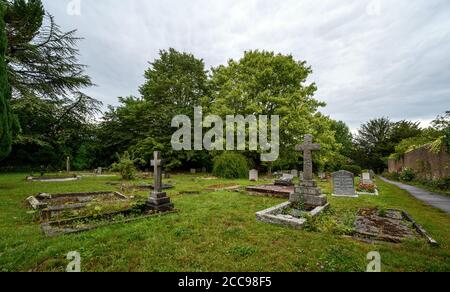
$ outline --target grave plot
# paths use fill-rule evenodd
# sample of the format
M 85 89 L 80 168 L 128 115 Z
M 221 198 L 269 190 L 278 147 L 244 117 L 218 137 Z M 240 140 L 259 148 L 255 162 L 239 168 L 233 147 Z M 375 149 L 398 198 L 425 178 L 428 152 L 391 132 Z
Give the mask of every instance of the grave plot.
M 118 192 L 105 191 L 103 192 L 69 193 L 57 194 L 40 194 L 36 196 L 29 197 L 27 200 L 31 207 L 35 210 L 39 211 L 39 219 L 42 221 L 46 221 L 55 219 L 68 218 L 76 216 L 87 215 L 94 212 L 105 209 L 115 209 L 129 207 L 129 198 Z
M 269 196 L 283 198 L 289 198 L 292 193 L 293 195 L 295 187 L 293 186 L 288 186 L 266 185 L 261 185 L 259 186 L 251 186 L 246 188 L 246 190 L 249 194 L 254 195 L 265 196 Z
M 355 222 L 356 238 L 368 241 L 382 241 L 396 243 L 400 243 L 406 240 L 418 239 L 418 238 L 422 237 L 426 238 L 429 243 L 433 245 L 437 245 L 437 242 L 429 236 L 427 232 L 418 224 L 414 220 L 410 215 L 403 211 L 390 209 L 386 210 L 378 209 L 360 209 Z
M 126 210 L 102 214 L 56 221 L 42 223 L 41 227 L 44 234 L 49 237 L 54 237 L 66 234 L 70 234 L 83 232 L 111 225 L 129 223 L 135 221 L 153 217 L 163 215 L 156 210 L 149 209 L 146 204 L 138 204 L 133 207 Z M 173 213 L 177 211 L 172 210 L 165 213 Z
M 32 182 L 64 182 L 81 180 L 81 177 L 76 175 L 69 175 L 67 176 L 46 176 L 38 177 L 28 176 L 26 179 L 27 181 Z
M 206 186 L 205 191 L 215 192 L 218 191 L 237 191 L 241 190 L 242 187 L 240 185 L 232 184 L 219 184 L 215 185 Z
M 304 144 L 296 146 L 296 149 L 304 152 L 304 175 L 303 180 L 293 191 L 289 196 L 289 201 L 274 207 L 256 213 L 257 220 L 262 222 L 290 227 L 298 229 L 301 229 L 310 217 L 317 216 L 330 206 L 327 199 L 326 195 L 323 195 L 321 190 L 313 179 L 313 175 L 312 171 L 313 167 L 312 158 L 312 151 L 320 150 L 320 145 L 312 143 L 313 139 L 313 135 L 305 135 Z
M 143 191 L 150 190 L 154 190 L 154 185 L 145 183 L 131 184 L 124 184 L 119 183 L 121 190 L 130 191 L 134 190 Z M 162 190 L 166 190 L 174 188 L 174 186 L 170 184 L 162 184 L 161 187 Z

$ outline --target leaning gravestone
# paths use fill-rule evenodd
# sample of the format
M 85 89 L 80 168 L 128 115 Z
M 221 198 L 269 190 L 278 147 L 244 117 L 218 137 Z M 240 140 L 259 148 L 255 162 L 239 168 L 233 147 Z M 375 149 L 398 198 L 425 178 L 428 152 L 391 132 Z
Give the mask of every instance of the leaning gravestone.
M 157 151 L 154 154 L 154 160 L 151 161 L 151 165 L 154 166 L 154 188 L 149 197 L 147 202 L 147 206 L 152 210 L 163 212 L 172 210 L 174 206 L 170 199 L 164 191 L 163 193 L 162 176 L 162 165 L 164 164 L 164 160 L 161 159 L 161 153 Z
M 252 170 L 250 170 L 249 175 L 249 180 L 252 181 L 256 181 L 254 182 L 258 181 L 258 170 L 254 169 Z
M 371 178 L 371 174 L 369 173 L 363 173 L 362 176 L 362 183 L 367 185 L 372 184 L 373 184 L 373 182 Z
M 357 195 L 355 189 L 354 178 L 354 174 L 350 172 L 341 170 L 332 174 L 333 182 L 333 196 L 350 197 L 357 197 Z

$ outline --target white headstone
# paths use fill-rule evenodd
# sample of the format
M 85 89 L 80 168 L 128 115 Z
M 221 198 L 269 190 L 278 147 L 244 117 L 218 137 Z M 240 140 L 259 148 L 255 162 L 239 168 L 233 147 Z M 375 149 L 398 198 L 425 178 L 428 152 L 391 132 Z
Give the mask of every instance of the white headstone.
M 250 170 L 249 175 L 249 180 L 252 181 L 258 181 L 258 170 L 254 169 L 252 170 Z
M 371 184 L 373 183 L 371 177 L 370 173 L 363 173 L 362 176 L 362 182 L 365 184 Z

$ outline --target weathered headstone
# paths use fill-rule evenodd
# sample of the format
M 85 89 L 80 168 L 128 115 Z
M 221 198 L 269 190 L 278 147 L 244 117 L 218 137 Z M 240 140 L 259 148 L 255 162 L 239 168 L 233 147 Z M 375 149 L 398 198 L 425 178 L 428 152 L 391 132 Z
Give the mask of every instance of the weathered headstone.
M 305 180 L 304 179 L 304 175 L 303 171 L 300 171 L 298 176 L 301 181 Z
M 154 188 L 150 195 L 147 202 L 147 206 L 151 209 L 157 211 L 163 212 L 172 210 L 174 206 L 171 202 L 170 198 L 167 195 L 163 190 L 162 179 L 162 166 L 164 162 L 161 158 L 161 153 L 157 151 L 154 154 L 154 160 L 151 161 L 151 164 L 154 168 Z
M 313 170 L 312 151 L 317 151 L 321 149 L 321 146 L 318 144 L 313 144 L 313 135 L 305 135 L 304 140 L 304 144 L 296 146 L 296 151 L 303 151 L 304 163 L 303 162 L 304 168 L 303 172 L 304 174 L 304 179 L 299 186 L 295 188 L 295 193 L 290 196 L 290 201 L 294 203 L 302 201 L 305 205 L 317 207 L 327 205 L 327 198 L 324 194 L 323 196 L 321 190 L 317 185 L 317 182 L 313 180 Z
M 202 173 L 207 173 L 207 168 L 205 167 L 202 168 Z
M 376 175 L 374 171 L 372 170 L 369 171 L 369 172 L 371 176 L 371 179 L 374 180 L 375 180 Z
M 342 170 L 332 174 L 333 182 L 333 196 L 341 196 L 354 197 L 358 196 L 356 194 L 354 180 L 354 174 L 350 172 Z
M 254 182 L 258 181 L 258 170 L 254 169 L 252 170 L 250 170 L 249 175 L 249 180 L 252 181 L 256 181 Z
M 71 157 L 67 156 L 66 163 L 66 171 L 69 173 L 71 171 L 70 166 L 70 158 Z
M 102 175 L 103 170 L 102 167 L 98 167 L 97 169 L 97 173 L 98 175 Z
M 197 170 L 193 168 L 190 170 L 191 175 L 192 174 L 196 174 Z
M 298 170 L 294 169 L 292 170 L 291 171 L 291 175 L 296 178 L 299 176 Z
M 362 176 L 362 183 L 365 184 L 373 184 L 373 181 L 372 181 L 370 173 L 363 173 Z

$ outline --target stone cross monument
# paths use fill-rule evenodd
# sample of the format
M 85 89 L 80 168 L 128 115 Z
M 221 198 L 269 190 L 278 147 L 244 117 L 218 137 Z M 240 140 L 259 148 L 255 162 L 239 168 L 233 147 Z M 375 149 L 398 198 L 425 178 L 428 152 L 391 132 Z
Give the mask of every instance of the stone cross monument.
M 321 146 L 318 144 L 313 144 L 313 136 L 311 135 L 305 135 L 304 140 L 304 144 L 296 146 L 296 151 L 303 151 L 304 155 L 303 154 L 304 160 L 304 179 L 305 181 L 309 181 L 313 180 L 313 170 L 312 155 L 312 151 L 317 151 L 321 149 Z
M 327 203 L 327 197 L 324 195 L 322 195 L 321 189 L 317 187 L 317 182 L 313 180 L 313 170 L 312 151 L 318 151 L 322 147 L 318 144 L 313 144 L 313 135 L 305 135 L 304 140 L 304 144 L 296 146 L 296 151 L 303 151 L 304 155 L 304 161 L 303 180 L 300 185 L 295 188 L 295 192 L 290 196 L 290 201 L 294 203 L 297 202 L 302 201 L 308 206 L 312 207 L 325 206 Z
M 161 153 L 155 150 L 154 155 L 154 160 L 151 161 L 151 164 L 154 168 L 154 188 L 150 195 L 147 202 L 147 206 L 151 209 L 156 211 L 163 212 L 172 210 L 174 206 L 173 206 L 170 199 L 165 192 L 162 191 L 162 167 L 165 161 L 161 159 Z

